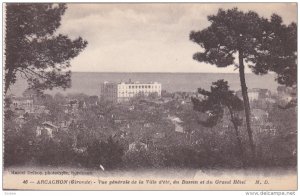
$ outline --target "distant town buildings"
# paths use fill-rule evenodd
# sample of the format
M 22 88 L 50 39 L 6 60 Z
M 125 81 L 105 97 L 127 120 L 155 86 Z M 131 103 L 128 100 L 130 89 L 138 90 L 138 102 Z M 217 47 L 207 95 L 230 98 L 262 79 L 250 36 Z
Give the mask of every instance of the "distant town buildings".
M 132 98 L 139 95 L 148 96 L 151 94 L 155 94 L 160 97 L 161 95 L 161 84 L 156 82 L 152 83 L 144 83 L 134 82 L 128 81 L 130 82 L 113 83 L 109 82 L 105 82 L 101 84 L 100 91 L 100 98 L 104 100 L 111 101 L 115 103 L 120 103 L 128 101 Z
M 183 127 L 179 124 L 182 123 L 184 122 L 179 118 L 175 116 L 172 116 L 168 115 L 168 119 L 172 121 L 172 122 L 175 126 L 175 132 L 184 133 L 184 130 Z
M 254 89 L 249 89 L 248 91 L 248 95 L 249 101 L 253 101 L 261 99 L 265 99 L 271 96 L 271 92 L 267 89 L 253 88 Z M 236 92 L 236 94 L 238 97 L 242 99 L 242 93 L 240 90 Z
M 171 93 L 162 91 L 162 85 L 156 82 L 150 83 L 129 82 L 117 83 L 105 82 L 101 84 L 100 99 L 110 101 L 114 103 L 121 103 L 126 102 L 135 96 L 143 98 L 123 104 L 113 105 L 100 101 L 98 96 L 73 96 L 50 98 L 48 102 L 39 100 L 27 91 L 23 93 L 23 97 L 9 96 L 10 109 L 14 112 L 13 118 L 15 130 L 21 130 L 27 122 L 35 122 L 32 126 L 36 136 L 39 138 L 48 137 L 54 139 L 62 133 L 74 134 L 74 153 L 82 153 L 86 151 L 77 137 L 79 132 L 89 130 L 89 123 L 92 122 L 95 129 L 101 131 L 101 139 L 111 135 L 122 141 L 125 148 L 131 151 L 152 149 L 156 149 L 179 141 L 183 144 L 199 144 L 203 143 L 205 139 L 199 139 L 197 135 L 202 128 L 198 125 L 197 118 L 206 118 L 213 114 L 209 112 L 202 116 L 198 116 L 194 115 L 191 97 L 204 98 L 199 96 L 196 92 L 175 92 Z M 255 137 L 259 138 L 261 134 L 265 134 L 276 135 L 278 127 L 275 122 L 273 125 L 270 111 L 273 107 L 277 107 L 278 100 L 285 99 L 294 96 L 296 100 L 296 89 L 282 87 L 278 87 L 277 92 L 272 93 L 267 89 L 249 89 L 248 94 L 251 106 L 251 123 Z M 223 129 L 218 133 L 221 135 L 227 133 L 225 132 L 234 128 L 227 111 L 219 125 Z M 61 110 L 56 109 L 52 111 L 53 103 L 58 104 Z M 242 99 L 241 90 L 235 93 Z M 92 119 L 84 118 L 87 113 Z M 145 96 L 152 97 L 152 95 L 158 98 L 152 99 Z M 109 107 L 105 108 L 106 103 Z
M 294 87 L 278 86 L 277 91 L 278 97 L 280 100 L 281 101 L 287 103 L 291 101 L 296 99 L 297 95 L 297 89 Z
M 12 107 L 15 109 L 22 109 L 26 112 L 31 113 L 33 109 L 33 100 L 31 99 L 26 98 L 22 97 L 14 97 L 12 100 Z
M 38 135 L 36 136 L 45 135 L 52 138 L 54 133 L 57 133 L 58 131 L 58 127 L 54 125 L 50 122 L 44 122 L 43 121 L 42 126 L 38 126 L 36 130 L 36 135 Z
M 50 111 L 48 110 L 47 110 L 45 106 L 36 104 L 34 101 L 34 98 L 30 97 L 17 97 L 13 95 L 11 95 L 7 97 L 9 97 L 11 101 L 10 108 L 11 109 L 18 115 L 22 115 L 26 113 L 31 114 L 36 114 L 47 113 Z

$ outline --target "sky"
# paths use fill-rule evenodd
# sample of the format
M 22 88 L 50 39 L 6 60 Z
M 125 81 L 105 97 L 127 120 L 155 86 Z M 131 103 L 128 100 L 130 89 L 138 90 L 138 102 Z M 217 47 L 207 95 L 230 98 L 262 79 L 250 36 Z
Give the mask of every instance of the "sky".
M 207 20 L 208 15 L 216 14 L 219 8 L 228 9 L 235 7 L 244 11 L 252 10 L 257 12 L 261 16 L 269 18 L 274 12 L 282 17 L 285 24 L 289 24 L 292 22 L 297 22 L 297 7 L 296 3 L 228 3 L 219 4 L 213 3 L 208 4 L 198 3 L 165 3 L 139 4 L 135 3 L 125 4 L 119 4 L 115 3 L 111 4 L 97 3 L 99 4 L 68 4 L 68 8 L 62 19 L 60 28 L 58 30 L 59 33 L 67 34 L 71 38 L 76 38 L 80 36 L 88 41 L 88 46 L 76 58 L 71 61 L 71 71 L 78 72 L 193 72 L 215 72 L 228 73 L 237 72 L 232 65 L 226 68 L 218 68 L 212 65 L 198 62 L 192 59 L 193 54 L 201 50 L 201 47 L 189 40 L 189 35 L 192 30 L 197 31 L 201 30 L 211 25 Z M 246 72 L 250 72 L 249 68 Z

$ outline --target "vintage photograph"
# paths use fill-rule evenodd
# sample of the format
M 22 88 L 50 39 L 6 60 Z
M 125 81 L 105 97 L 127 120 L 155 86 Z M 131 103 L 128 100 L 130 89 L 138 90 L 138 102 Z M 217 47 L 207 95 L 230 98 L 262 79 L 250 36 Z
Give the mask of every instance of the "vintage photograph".
M 297 3 L 61 3 L 3 3 L 3 176 L 3 190 L 278 190 L 297 191 L 297 9 Z

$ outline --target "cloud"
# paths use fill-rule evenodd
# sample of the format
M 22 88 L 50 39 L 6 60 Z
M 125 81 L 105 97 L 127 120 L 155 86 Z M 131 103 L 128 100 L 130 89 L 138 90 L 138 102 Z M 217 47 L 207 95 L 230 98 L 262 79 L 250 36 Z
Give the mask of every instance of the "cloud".
M 232 72 L 232 67 L 222 69 L 216 68 L 214 66 L 202 64 L 193 60 L 192 55 L 199 50 L 198 46 L 189 40 L 189 34 L 191 30 L 200 30 L 208 26 L 207 16 L 216 13 L 219 8 L 229 9 L 236 6 L 243 11 L 253 10 L 257 12 L 262 16 L 269 17 L 272 13 L 276 13 L 282 16 L 285 23 L 296 21 L 297 7 L 295 3 L 270 3 L 260 4 L 261 3 L 218 4 L 184 3 L 134 4 L 69 4 L 66 13 L 63 18 L 59 31 L 73 38 L 80 36 L 89 41 L 88 48 L 72 61 L 72 71 L 108 71 L 171 72 L 216 72 L 221 70 L 223 72 Z

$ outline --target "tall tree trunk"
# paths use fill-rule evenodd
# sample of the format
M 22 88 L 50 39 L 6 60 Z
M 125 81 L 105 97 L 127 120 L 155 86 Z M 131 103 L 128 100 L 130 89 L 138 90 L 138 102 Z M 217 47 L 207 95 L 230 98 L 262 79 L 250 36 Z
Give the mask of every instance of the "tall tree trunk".
M 229 106 L 228 108 L 230 113 L 231 119 L 232 122 L 235 130 L 235 133 L 238 145 L 240 149 L 240 155 L 242 159 L 243 159 L 243 153 L 244 155 L 243 147 L 240 135 L 238 131 L 238 125 L 237 125 L 235 120 L 234 117 L 232 110 Z M 244 161 L 244 160 L 241 161 L 245 162 Z
M 243 53 L 240 49 L 239 52 L 239 74 L 240 78 L 241 88 L 243 99 L 244 108 L 246 120 L 247 131 L 249 139 L 250 146 L 253 160 L 255 160 L 255 147 L 253 139 L 253 134 L 251 129 L 250 114 L 250 107 L 249 100 L 248 96 L 246 83 L 245 78 L 243 57 Z
M 8 70 L 5 74 L 5 85 L 4 94 L 6 95 L 7 92 L 11 84 L 11 82 L 13 75 L 13 70 L 12 69 L 8 69 Z

